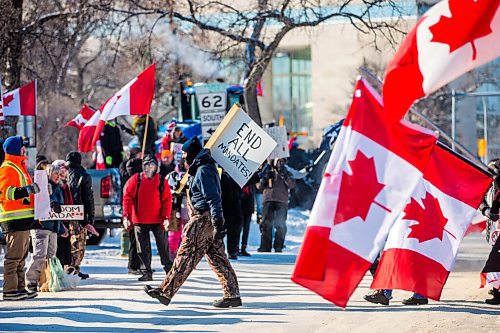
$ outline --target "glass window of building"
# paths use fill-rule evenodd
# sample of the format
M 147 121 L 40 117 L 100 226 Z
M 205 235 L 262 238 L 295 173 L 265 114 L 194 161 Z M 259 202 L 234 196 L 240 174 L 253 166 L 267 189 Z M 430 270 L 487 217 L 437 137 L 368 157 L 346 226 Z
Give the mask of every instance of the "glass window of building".
M 277 52 L 272 61 L 272 85 L 273 111 L 276 120 L 283 116 L 288 131 L 310 131 L 312 126 L 311 91 L 311 57 L 310 48 L 285 52 Z

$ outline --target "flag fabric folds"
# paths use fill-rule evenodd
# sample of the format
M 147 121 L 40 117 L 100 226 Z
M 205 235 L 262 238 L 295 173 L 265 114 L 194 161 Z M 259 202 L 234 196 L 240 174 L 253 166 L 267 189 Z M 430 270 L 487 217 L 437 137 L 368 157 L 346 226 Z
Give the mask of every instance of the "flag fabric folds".
M 386 122 L 380 96 L 361 78 L 356 85 L 352 104 L 343 125 L 320 187 L 308 224 L 303 242 L 292 277 L 293 281 L 315 292 L 339 306 L 344 307 L 364 275 L 381 250 L 390 228 L 405 206 L 408 199 L 419 182 L 430 155 L 436 139 L 434 133 L 419 126 L 409 124 L 404 121 L 393 123 Z
M 500 53 L 500 12 L 498 0 L 445 0 L 438 3 L 425 13 L 408 35 L 387 67 L 383 90 L 383 101 L 387 113 L 391 119 L 398 120 L 404 116 L 415 100 L 431 93 L 463 74 L 498 57 Z
M 492 181 L 491 177 L 453 154 L 442 146 L 436 145 L 431 155 L 429 163 L 424 172 L 424 176 L 415 189 L 404 211 L 391 229 L 371 288 L 376 289 L 400 289 L 415 292 L 435 300 L 439 300 L 442 290 L 456 258 L 459 245 L 476 213 L 477 208 L 481 202 Z
M 85 125 L 90 118 L 94 115 L 95 111 L 87 105 L 84 105 L 80 110 L 76 117 L 71 120 L 67 123 L 66 122 L 65 127 L 69 126 L 77 128 L 79 131 Z
M 93 151 L 95 146 L 92 141 L 95 132 L 101 115 L 100 111 L 96 111 L 92 116 L 81 128 L 79 133 L 78 142 L 78 151 L 83 152 L 88 152 Z
M 37 99 L 37 81 L 35 80 L 30 83 L 19 88 L 3 94 L 3 110 L 4 116 L 36 116 L 37 108 L 36 97 Z
M 119 116 L 136 115 L 144 115 L 149 114 L 154 93 L 155 83 L 155 64 L 152 64 L 140 74 L 117 92 L 105 103 L 100 108 L 100 117 L 92 139 L 92 145 L 94 146 L 99 139 L 106 122 L 114 119 Z

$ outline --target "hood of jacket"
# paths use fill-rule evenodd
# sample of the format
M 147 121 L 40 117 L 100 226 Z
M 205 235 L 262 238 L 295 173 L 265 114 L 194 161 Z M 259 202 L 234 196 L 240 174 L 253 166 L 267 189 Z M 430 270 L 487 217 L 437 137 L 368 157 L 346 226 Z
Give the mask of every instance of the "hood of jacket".
M 193 177 L 200 166 L 208 164 L 214 164 L 215 166 L 215 162 L 214 160 L 211 156 L 210 150 L 208 149 L 202 149 L 195 158 L 189 168 L 188 173 Z

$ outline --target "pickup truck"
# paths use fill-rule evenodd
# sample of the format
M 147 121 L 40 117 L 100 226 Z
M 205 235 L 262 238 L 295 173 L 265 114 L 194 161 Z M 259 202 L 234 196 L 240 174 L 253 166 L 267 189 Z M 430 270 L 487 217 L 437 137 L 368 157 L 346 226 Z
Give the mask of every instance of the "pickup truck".
M 90 245 L 98 245 L 106 233 L 107 229 L 116 228 L 120 228 L 122 225 L 121 219 L 122 215 L 122 199 L 121 180 L 118 168 L 112 168 L 103 170 L 87 169 L 88 172 L 92 179 L 92 185 L 94 194 L 95 212 L 94 225 L 100 235 L 98 236 L 90 235 L 86 243 Z

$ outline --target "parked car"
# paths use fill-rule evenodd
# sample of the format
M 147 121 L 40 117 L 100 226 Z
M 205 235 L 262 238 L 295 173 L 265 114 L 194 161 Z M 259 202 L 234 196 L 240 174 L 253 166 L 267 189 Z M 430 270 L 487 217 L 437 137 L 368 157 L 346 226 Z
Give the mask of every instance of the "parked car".
M 121 180 L 118 168 L 112 168 L 103 170 L 87 169 L 88 172 L 92 179 L 92 185 L 94 194 L 95 210 L 95 214 L 94 225 L 99 233 L 99 236 L 90 235 L 87 241 L 87 244 L 92 245 L 98 245 L 106 233 L 107 229 L 117 228 L 121 228 L 122 224 L 121 220 L 122 216 L 122 203 Z

